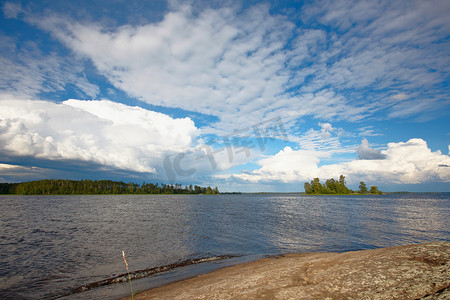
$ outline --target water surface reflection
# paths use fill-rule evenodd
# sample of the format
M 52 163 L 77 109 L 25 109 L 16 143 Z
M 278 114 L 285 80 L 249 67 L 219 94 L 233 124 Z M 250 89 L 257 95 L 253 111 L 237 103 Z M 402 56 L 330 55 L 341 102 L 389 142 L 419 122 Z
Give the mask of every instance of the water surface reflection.
M 233 262 L 257 257 L 261 255 L 296 252 L 356 250 L 438 240 L 449 240 L 449 194 L 386 195 L 380 196 L 310 196 L 286 194 L 274 195 L 223 195 L 215 196 L 183 195 L 55 196 L 51 197 L 37 196 L 22 197 L 16 196 L 0 196 L 0 233 L 0 298 L 11 297 L 52 298 L 69 293 L 80 285 L 113 277 L 125 271 L 120 251 L 125 250 L 132 271 L 171 264 L 188 259 L 224 255 L 236 255 L 241 257 Z M 121 295 L 121 287 L 106 287 L 104 292 L 92 291 L 84 296 L 93 298 L 116 298 Z M 192 267 L 172 271 L 159 279 L 158 284 L 184 276 L 194 272 Z M 223 262 L 209 263 L 203 271 L 220 266 Z M 156 282 L 142 281 L 141 285 L 145 288 Z M 128 293 L 128 286 L 124 285 L 124 296 Z

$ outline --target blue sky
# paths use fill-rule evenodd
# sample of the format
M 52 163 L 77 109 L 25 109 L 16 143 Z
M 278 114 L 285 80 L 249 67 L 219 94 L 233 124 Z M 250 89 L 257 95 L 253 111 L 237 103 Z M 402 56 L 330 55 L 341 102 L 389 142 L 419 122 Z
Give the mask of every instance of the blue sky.
M 349 187 L 357 189 L 360 180 L 386 191 L 450 191 L 449 120 L 450 105 L 449 80 L 450 58 L 450 3 L 446 1 L 118 1 L 2 1 L 0 19 L 0 182 L 13 182 L 52 178 L 77 179 L 105 179 L 219 186 L 220 191 L 303 191 L 303 183 L 317 177 L 323 180 L 345 175 Z

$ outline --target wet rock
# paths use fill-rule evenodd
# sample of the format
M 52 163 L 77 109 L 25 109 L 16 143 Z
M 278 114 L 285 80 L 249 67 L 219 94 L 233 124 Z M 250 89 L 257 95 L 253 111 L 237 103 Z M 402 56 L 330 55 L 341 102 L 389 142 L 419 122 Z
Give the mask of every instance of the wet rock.
M 263 259 L 253 262 L 221 269 L 214 272 L 144 292 L 134 297 L 136 299 L 448 299 L 450 295 L 450 242 L 437 242 L 342 253 L 317 253 L 293 254 Z

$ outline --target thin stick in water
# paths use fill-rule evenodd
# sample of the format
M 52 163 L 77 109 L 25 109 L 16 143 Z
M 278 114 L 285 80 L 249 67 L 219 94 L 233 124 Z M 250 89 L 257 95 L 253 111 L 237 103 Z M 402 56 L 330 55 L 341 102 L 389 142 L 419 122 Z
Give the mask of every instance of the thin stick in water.
M 129 271 L 128 264 L 126 260 L 124 251 L 122 250 L 123 259 L 125 263 L 128 275 L 129 282 L 130 284 L 130 288 L 131 292 L 132 300 L 134 299 L 134 295 L 132 287 L 131 279 Z

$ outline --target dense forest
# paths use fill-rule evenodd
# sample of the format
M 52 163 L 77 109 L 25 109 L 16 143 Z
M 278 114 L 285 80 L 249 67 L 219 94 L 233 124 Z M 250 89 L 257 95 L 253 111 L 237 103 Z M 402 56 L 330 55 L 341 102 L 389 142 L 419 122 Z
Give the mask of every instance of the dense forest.
M 33 195 L 62 195 L 85 194 L 219 194 L 218 188 L 202 187 L 195 185 L 191 185 L 183 187 L 178 184 L 172 185 L 145 183 L 141 185 L 134 183 L 128 183 L 106 180 L 82 180 L 78 181 L 72 180 L 42 180 L 19 183 L 0 183 L 0 194 Z
M 358 191 L 354 191 L 346 187 L 345 176 L 341 175 L 338 181 L 332 178 L 327 180 L 324 184 L 321 184 L 319 178 L 315 178 L 309 183 L 305 181 L 304 187 L 306 194 L 356 194 L 354 193 L 361 194 L 373 194 L 378 195 L 383 193 L 375 186 L 371 186 L 370 190 L 368 190 L 366 184 L 361 180 Z

